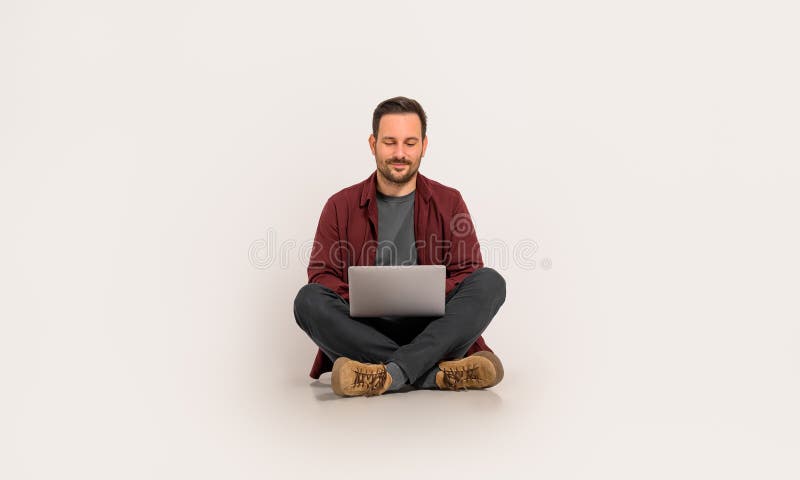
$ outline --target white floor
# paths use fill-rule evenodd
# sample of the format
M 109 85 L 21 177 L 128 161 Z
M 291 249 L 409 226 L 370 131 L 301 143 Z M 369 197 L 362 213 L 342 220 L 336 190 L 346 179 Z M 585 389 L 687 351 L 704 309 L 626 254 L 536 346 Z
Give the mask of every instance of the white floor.
M 757 385 L 678 370 L 669 378 L 632 368 L 617 375 L 600 365 L 565 372 L 538 355 L 507 362 L 506 378 L 500 385 L 485 391 L 451 392 L 416 390 L 371 397 L 341 398 L 331 392 L 329 373 L 314 381 L 304 375 L 307 361 L 288 365 L 295 375 L 282 375 L 278 369 L 263 368 L 261 381 L 248 383 L 201 365 L 194 371 L 175 357 L 159 370 L 145 371 L 147 360 L 122 372 L 112 353 L 109 365 L 92 367 L 90 374 L 54 365 L 36 381 L 30 382 L 21 403 L 11 406 L 11 445 L 5 446 L 4 478 L 140 479 L 145 478 L 348 478 L 375 475 L 385 479 L 418 476 L 473 478 L 621 479 L 798 478 L 798 418 L 796 404 L 784 396 L 759 394 Z M 797 386 L 783 385 L 787 393 Z

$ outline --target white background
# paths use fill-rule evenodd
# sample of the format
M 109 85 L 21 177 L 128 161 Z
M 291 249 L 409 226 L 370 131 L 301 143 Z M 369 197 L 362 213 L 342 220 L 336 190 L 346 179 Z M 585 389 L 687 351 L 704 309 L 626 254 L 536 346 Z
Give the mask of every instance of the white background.
M 549 2 L 200 2 L 194 1 L 76 2 L 6 1 L 0 5 L 0 477 L 7 479 L 277 478 L 440 477 L 672 479 L 745 478 L 796 479 L 800 474 L 800 353 L 798 214 L 800 95 L 798 8 L 791 1 Z M 330 391 L 328 374 L 316 383 L 307 376 L 316 348 L 295 323 L 290 305 L 306 279 L 304 255 L 326 197 L 369 176 L 375 165 L 367 144 L 373 110 L 380 101 L 398 94 L 418 99 L 429 114 L 429 147 L 420 171 L 463 192 L 482 242 L 511 249 L 535 241 L 534 270 L 498 255 L 486 259 L 507 278 L 508 299 L 483 337 L 506 363 L 506 379 L 493 390 L 462 392 L 421 391 L 370 398 L 337 399 Z M 259 269 L 250 260 L 252 246 L 283 259 Z

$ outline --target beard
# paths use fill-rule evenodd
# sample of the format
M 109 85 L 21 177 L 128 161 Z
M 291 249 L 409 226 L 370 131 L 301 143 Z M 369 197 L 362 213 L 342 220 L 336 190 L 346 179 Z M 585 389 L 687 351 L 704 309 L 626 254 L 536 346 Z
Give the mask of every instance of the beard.
M 413 162 L 405 160 L 400 162 L 409 165 L 405 172 L 396 172 L 391 164 L 397 160 L 393 159 L 383 160 L 378 162 L 378 172 L 388 181 L 396 185 L 403 185 L 409 182 L 416 174 L 421 162 L 417 158 L 417 162 Z

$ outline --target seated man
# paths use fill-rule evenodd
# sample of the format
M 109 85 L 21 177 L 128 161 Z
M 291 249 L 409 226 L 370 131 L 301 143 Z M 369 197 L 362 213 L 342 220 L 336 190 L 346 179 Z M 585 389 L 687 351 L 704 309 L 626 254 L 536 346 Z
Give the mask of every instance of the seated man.
M 426 114 L 417 101 L 403 97 L 396 97 L 380 103 L 374 112 L 369 144 L 378 168 L 365 180 L 340 191 L 328 199 L 320 216 L 308 269 L 309 283 L 301 288 L 294 301 L 294 315 L 298 324 L 319 348 L 310 376 L 317 379 L 323 372 L 332 371 L 332 389 L 341 396 L 376 395 L 397 390 L 408 384 L 418 388 L 458 390 L 493 387 L 503 378 L 502 364 L 481 336 L 505 300 L 505 280 L 496 270 L 484 267 L 476 234 L 465 203 L 458 191 L 417 173 L 428 142 L 426 134 Z M 439 265 L 446 265 L 445 316 L 430 318 L 353 318 L 349 316 L 348 266 L 353 265 Z

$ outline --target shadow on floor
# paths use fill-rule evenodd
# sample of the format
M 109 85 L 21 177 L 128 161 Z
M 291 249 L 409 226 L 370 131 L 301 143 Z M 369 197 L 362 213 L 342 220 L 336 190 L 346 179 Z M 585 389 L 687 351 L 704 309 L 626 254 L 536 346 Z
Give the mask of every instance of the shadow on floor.
M 495 392 L 490 389 L 461 391 L 441 391 L 437 389 L 419 389 L 410 385 L 406 385 L 398 391 L 383 393 L 381 397 L 389 396 L 412 392 L 436 392 L 445 395 L 450 395 L 454 394 L 461 395 L 465 394 L 474 395 L 480 395 L 484 403 L 487 401 L 493 406 L 497 407 L 502 404 L 502 398 Z M 330 376 L 324 376 L 319 379 L 313 381 L 309 384 L 312 392 L 318 401 L 343 400 L 349 398 L 360 398 L 358 397 L 342 397 L 336 394 L 331 390 Z

